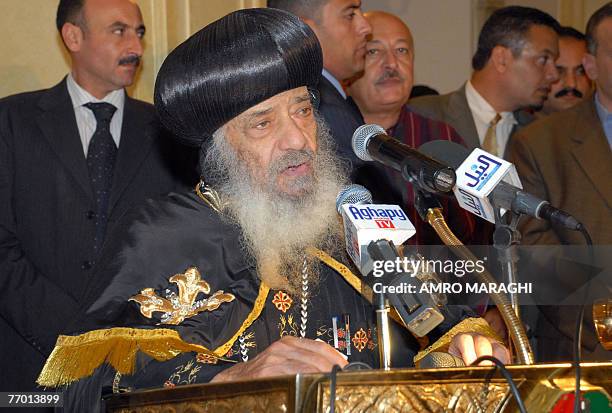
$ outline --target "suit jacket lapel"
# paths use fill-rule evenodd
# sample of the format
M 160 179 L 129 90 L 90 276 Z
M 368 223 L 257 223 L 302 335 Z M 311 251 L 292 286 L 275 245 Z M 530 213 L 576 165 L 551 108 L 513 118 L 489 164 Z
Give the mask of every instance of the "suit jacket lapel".
M 593 97 L 588 102 L 582 103 L 582 110 L 578 115 L 576 122 L 576 127 L 573 140 L 572 152 L 581 168 L 583 169 L 593 185 L 607 203 L 610 208 L 612 208 L 612 152 L 603 130 L 601 122 L 596 112 Z
M 48 141 L 52 149 L 72 176 L 86 196 L 93 199 L 90 181 L 85 157 L 77 126 L 73 105 L 67 90 L 65 77 L 62 82 L 47 91 L 40 100 L 38 105 L 43 111 L 35 118 L 43 134 Z
M 120 141 L 116 163 L 114 169 L 114 173 L 111 196 L 109 204 L 109 216 L 120 197 L 130 183 L 151 150 L 151 146 L 154 138 L 151 134 L 153 130 L 151 124 L 154 120 L 149 113 L 143 110 L 130 98 L 126 95 L 122 128 Z
M 321 100 L 324 100 L 328 104 L 332 103 L 348 109 L 353 117 L 361 124 L 363 124 L 363 118 L 355 102 L 348 96 L 346 100 L 331 82 L 323 76 L 321 76 L 319 82 L 319 92 L 321 96 Z
M 451 121 L 447 123 L 457 126 L 455 128 L 457 132 L 463 139 L 470 149 L 480 147 L 480 143 L 477 131 L 471 111 L 468 104 L 465 92 L 465 84 L 463 87 L 449 95 L 448 112 L 448 116 Z

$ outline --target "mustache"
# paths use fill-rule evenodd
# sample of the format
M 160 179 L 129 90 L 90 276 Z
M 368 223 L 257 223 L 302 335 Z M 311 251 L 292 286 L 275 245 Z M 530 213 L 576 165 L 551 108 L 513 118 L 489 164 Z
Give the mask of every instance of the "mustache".
M 141 57 L 137 55 L 129 55 L 125 57 L 124 57 L 119 60 L 119 65 L 131 65 L 138 66 L 140 65 Z
M 276 160 L 270 165 L 269 170 L 269 176 L 275 177 L 283 171 L 290 167 L 294 167 L 313 160 L 315 156 L 314 152 L 310 150 L 293 150 L 285 154 Z
M 393 69 L 386 69 L 384 73 L 376 80 L 376 84 L 381 83 L 389 79 L 397 79 L 403 82 L 404 78 L 397 70 Z
M 583 93 L 578 90 L 574 88 L 564 88 L 555 94 L 555 98 L 558 98 L 571 94 L 578 98 L 582 98 L 583 97 Z

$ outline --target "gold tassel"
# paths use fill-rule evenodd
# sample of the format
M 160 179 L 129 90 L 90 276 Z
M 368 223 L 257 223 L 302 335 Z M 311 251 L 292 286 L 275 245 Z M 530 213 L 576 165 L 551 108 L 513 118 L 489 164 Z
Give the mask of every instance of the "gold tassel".
M 216 354 L 202 346 L 184 342 L 176 331 L 168 329 L 148 329 L 112 328 L 91 331 L 78 336 L 60 336 L 37 381 L 39 385 L 47 387 L 55 387 L 67 385 L 82 378 L 89 376 L 100 366 L 105 362 L 109 364 L 120 374 L 133 374 L 135 367 L 136 355 L 140 351 L 159 361 L 166 361 L 182 353 L 191 352 L 203 353 L 219 359 L 223 354 Z

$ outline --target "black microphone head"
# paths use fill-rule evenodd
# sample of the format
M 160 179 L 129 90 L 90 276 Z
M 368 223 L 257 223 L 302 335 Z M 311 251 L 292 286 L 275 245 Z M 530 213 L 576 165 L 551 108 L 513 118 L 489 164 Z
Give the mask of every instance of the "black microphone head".
M 374 124 L 364 124 L 357 128 L 354 133 L 352 139 L 352 148 L 356 156 L 360 159 L 364 161 L 373 161 L 373 158 L 368 154 L 367 150 L 367 146 L 370 139 L 374 136 L 380 134 L 386 134 L 385 129 L 378 125 Z
M 372 204 L 372 196 L 368 189 L 360 185 L 355 184 L 351 184 L 346 186 L 338 193 L 336 201 L 336 208 L 339 214 L 341 211 L 341 206 L 345 204 Z
M 445 140 L 432 140 L 421 145 L 418 150 L 422 153 L 438 161 L 455 169 L 457 169 L 469 155 L 471 151 L 465 147 L 457 143 Z

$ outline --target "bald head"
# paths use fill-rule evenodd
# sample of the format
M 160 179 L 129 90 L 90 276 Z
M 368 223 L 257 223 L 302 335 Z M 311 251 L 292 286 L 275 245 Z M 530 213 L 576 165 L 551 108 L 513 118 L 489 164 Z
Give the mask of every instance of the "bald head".
M 366 19 L 372 28 L 372 33 L 366 46 L 366 58 L 364 72 L 351 86 L 349 91 L 358 105 L 368 123 L 377 121 L 382 122 L 376 117 L 383 116 L 392 118 L 398 116 L 402 106 L 408 100 L 413 83 L 414 44 L 410 30 L 402 20 L 393 14 L 380 11 L 365 12 Z
M 408 27 L 403 21 L 402 19 L 395 15 L 384 11 L 370 11 L 363 14 L 372 27 L 372 37 L 375 38 L 377 33 L 383 33 L 392 30 L 398 32 L 403 32 L 404 36 L 410 40 L 412 46 L 413 41 L 410 29 Z

